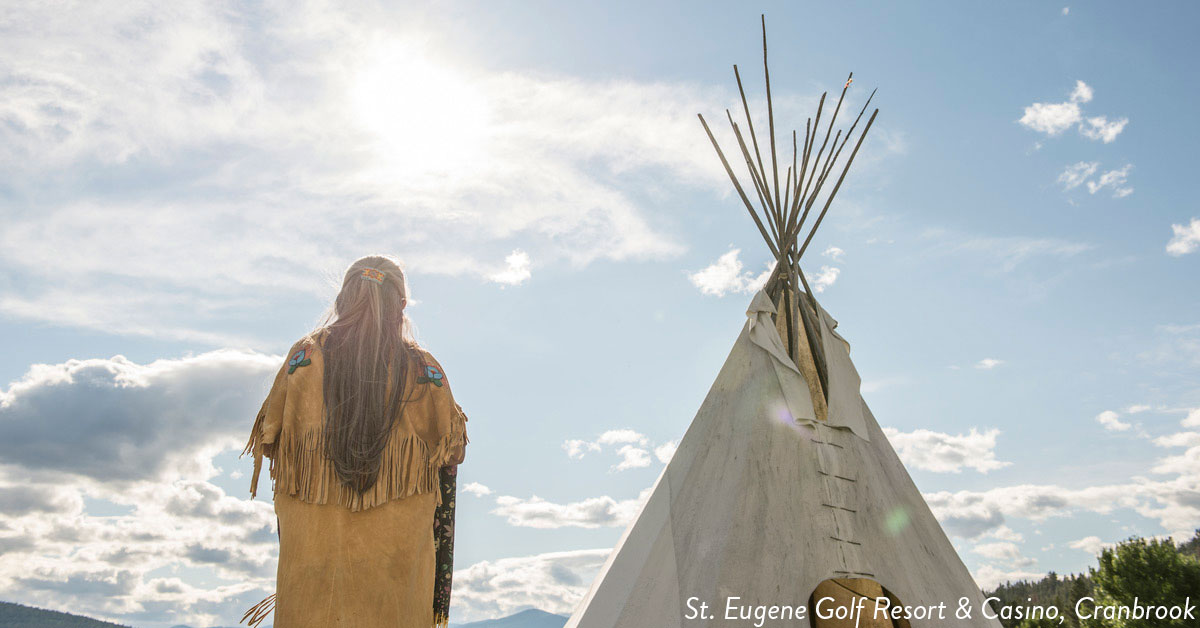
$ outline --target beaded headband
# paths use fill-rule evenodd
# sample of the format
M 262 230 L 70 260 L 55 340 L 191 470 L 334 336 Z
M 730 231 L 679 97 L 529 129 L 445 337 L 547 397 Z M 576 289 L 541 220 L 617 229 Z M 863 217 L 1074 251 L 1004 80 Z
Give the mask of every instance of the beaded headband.
M 363 268 L 360 278 L 364 280 L 371 281 L 381 285 L 383 284 L 385 275 L 382 271 L 372 268 Z

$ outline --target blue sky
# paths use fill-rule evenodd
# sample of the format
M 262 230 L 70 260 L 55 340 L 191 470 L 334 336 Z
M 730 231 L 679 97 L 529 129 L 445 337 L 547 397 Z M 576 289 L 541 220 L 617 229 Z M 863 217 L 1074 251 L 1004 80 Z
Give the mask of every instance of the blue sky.
M 1132 535 L 1186 534 L 1200 525 L 1200 209 L 1190 196 L 1196 137 L 1193 27 L 1200 9 L 1186 3 L 809 4 L 445 2 L 422 6 L 204 2 L 180 6 L 101 2 L 73 8 L 0 4 L 0 323 L 8 357 L 0 365 L 0 597 L 147 626 L 230 624 L 274 586 L 274 537 L 269 499 L 247 500 L 249 462 L 236 456 L 283 351 L 312 325 L 334 294 L 333 279 L 357 256 L 381 251 L 399 255 L 409 268 L 419 338 L 439 359 L 471 421 L 458 528 L 456 621 L 497 616 L 532 606 L 566 614 L 579 599 L 683 433 L 741 327 L 754 283 L 769 255 L 730 188 L 694 114 L 717 120 L 736 102 L 731 64 L 741 64 L 752 99 L 761 94 L 758 14 L 766 12 L 780 128 L 802 127 L 822 90 L 836 90 L 853 69 L 848 107 L 878 86 L 879 118 L 806 260 L 864 378 L 864 395 L 979 583 L 1085 569 L 1098 547 Z

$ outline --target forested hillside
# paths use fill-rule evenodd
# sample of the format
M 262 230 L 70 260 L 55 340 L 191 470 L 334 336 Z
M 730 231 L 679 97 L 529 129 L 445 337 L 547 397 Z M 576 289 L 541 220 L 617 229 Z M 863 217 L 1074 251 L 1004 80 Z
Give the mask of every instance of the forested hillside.
M 67 613 L 42 609 L 9 602 L 0 602 L 0 626 L 7 628 L 130 628 L 127 626 L 93 619 Z
M 1015 621 L 1000 618 L 1006 628 L 1041 628 L 1045 626 L 1061 626 L 1089 628 L 1200 628 L 1199 620 L 1111 622 L 1103 619 L 1079 620 L 1075 612 L 1076 602 L 1088 596 L 1103 605 L 1132 605 L 1135 598 L 1141 604 L 1179 605 L 1189 596 L 1193 604 L 1200 600 L 1200 529 L 1191 540 L 1176 545 L 1169 539 L 1162 541 L 1152 539 L 1132 538 L 1102 552 L 1097 558 L 1097 567 L 1090 568 L 1087 574 L 1061 576 L 1053 572 L 1037 582 L 1022 581 L 1006 583 L 984 595 L 1000 598 L 1002 606 L 1057 606 L 1064 621 L 1040 622 L 1036 620 Z M 1085 610 L 1092 606 L 1085 602 Z

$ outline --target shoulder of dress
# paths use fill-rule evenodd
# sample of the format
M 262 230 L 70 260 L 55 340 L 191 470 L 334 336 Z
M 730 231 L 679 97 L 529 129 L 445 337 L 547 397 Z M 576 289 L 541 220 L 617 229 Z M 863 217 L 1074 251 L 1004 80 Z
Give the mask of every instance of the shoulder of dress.
M 418 362 L 418 371 L 416 380 L 418 384 L 432 384 L 437 388 L 441 388 L 446 384 L 445 372 L 442 366 L 432 354 L 423 348 L 417 346 L 416 351 L 416 355 Z
M 415 355 L 417 356 L 418 360 L 425 364 L 435 366 L 441 366 L 438 361 L 429 351 L 422 347 L 416 345 L 415 350 Z
M 321 350 L 321 345 L 324 338 L 324 329 L 319 331 L 307 334 L 295 342 L 289 350 L 285 360 L 285 364 L 288 374 L 292 374 L 303 367 L 309 366 Z

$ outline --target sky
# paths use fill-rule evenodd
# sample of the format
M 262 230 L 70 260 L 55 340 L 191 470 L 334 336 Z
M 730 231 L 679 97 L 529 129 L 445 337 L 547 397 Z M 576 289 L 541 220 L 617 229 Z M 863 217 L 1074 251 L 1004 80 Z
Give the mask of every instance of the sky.
M 731 64 L 740 64 L 754 111 L 762 115 L 759 13 L 767 16 L 778 126 L 801 129 L 823 90 L 837 91 L 853 70 L 846 106 L 856 109 L 874 87 L 880 115 L 804 262 L 823 306 L 837 318 L 863 380 L 863 394 L 979 585 L 1084 570 L 1100 548 L 1133 535 L 1189 537 L 1200 523 L 1200 213 L 1192 194 L 1197 134 L 1193 3 L 906 3 L 498 2 L 401 4 L 310 2 L 1 2 L 0 20 L 0 336 L 0 598 L 148 627 L 230 625 L 273 588 L 277 544 L 269 494 L 248 499 L 250 460 L 237 457 L 284 351 L 315 324 L 352 259 L 379 251 L 400 256 L 408 269 L 418 339 L 438 358 L 470 420 L 468 458 L 461 468 L 453 621 L 498 617 L 531 607 L 567 614 L 579 600 L 673 451 L 735 340 L 769 255 L 711 149 L 695 114 L 717 121 L 738 103 Z

